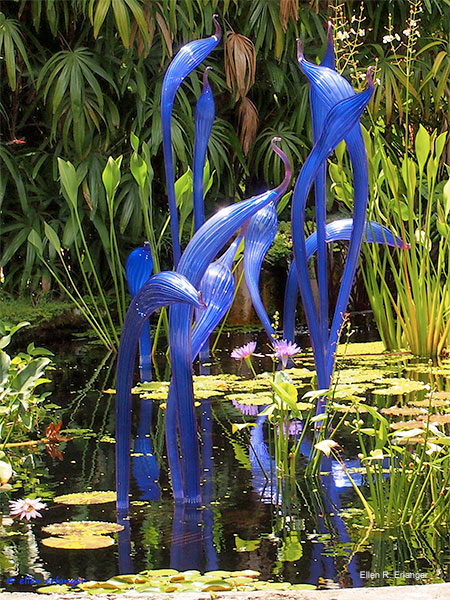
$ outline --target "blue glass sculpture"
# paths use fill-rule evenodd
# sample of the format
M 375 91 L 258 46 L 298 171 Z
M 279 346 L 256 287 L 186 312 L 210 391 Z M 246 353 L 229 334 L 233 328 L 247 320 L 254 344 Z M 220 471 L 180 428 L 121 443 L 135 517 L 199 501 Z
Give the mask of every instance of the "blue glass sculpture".
M 283 338 L 294 342 L 295 330 L 295 315 L 297 304 L 299 287 L 298 283 L 295 258 L 291 264 L 288 274 L 285 291 L 283 317 Z M 376 222 L 372 221 L 365 224 L 364 241 L 368 243 L 374 243 L 383 244 L 399 248 L 404 248 L 403 240 L 397 236 L 394 236 L 390 230 Z M 326 243 L 349 240 L 353 229 L 353 223 L 352 219 L 343 219 L 326 224 L 325 239 Z M 310 259 L 316 251 L 318 246 L 318 235 L 316 231 L 307 238 L 305 243 L 306 249 L 307 259 Z
M 267 252 L 274 240 L 278 226 L 278 221 L 276 209 L 277 202 L 272 202 L 251 217 L 245 236 L 244 259 L 244 272 L 247 285 L 252 304 L 270 340 L 275 339 L 275 333 L 262 301 L 259 290 L 259 281 L 262 263 Z M 272 149 L 282 160 L 285 167 L 285 176 L 282 183 L 278 199 L 287 191 L 292 175 L 292 168 L 286 155 L 274 142 L 281 141 L 280 138 L 274 138 L 271 142 Z
M 139 290 L 142 286 L 150 277 L 153 271 L 153 260 L 150 245 L 146 240 L 143 247 L 133 250 L 128 257 L 126 264 L 126 275 L 129 289 L 132 297 L 136 296 Z M 140 367 L 141 381 L 151 381 L 152 377 L 151 358 L 152 347 L 151 342 L 150 329 L 148 325 L 143 328 L 140 338 L 139 346 L 140 356 Z
M 221 29 L 216 16 L 214 14 L 215 34 L 209 38 L 200 40 L 195 40 L 182 47 L 171 63 L 164 77 L 161 100 L 161 121 L 164 157 L 169 208 L 171 220 L 170 224 L 171 228 L 174 261 L 174 265 L 177 266 L 181 253 L 178 218 L 175 194 L 174 180 L 174 171 L 171 127 L 173 106 L 176 93 L 180 85 L 193 69 L 197 67 L 211 52 L 217 45 L 221 38 Z
M 129 505 L 130 444 L 131 440 L 131 391 L 138 341 L 143 328 L 153 312 L 164 306 L 176 303 L 188 303 L 197 308 L 203 306 L 197 290 L 180 273 L 164 272 L 152 276 L 140 289 L 133 299 L 127 312 L 125 319 L 120 342 L 117 369 L 116 398 L 116 483 L 118 512 L 127 512 Z
M 328 389 L 333 369 L 337 342 L 344 317 L 357 263 L 364 230 L 368 191 L 367 162 L 359 119 L 373 93 L 373 83 L 370 68 L 367 75 L 368 89 L 356 95 L 349 83 L 331 68 L 310 63 L 304 59 L 300 42 L 297 55 L 300 67 L 310 80 L 314 93 L 314 109 L 320 124 L 320 134 L 302 168 L 294 189 L 292 205 L 292 216 L 293 245 L 298 279 L 313 350 L 319 389 Z M 355 194 L 352 231 L 342 280 L 329 336 L 324 339 L 324 329 L 315 305 L 309 274 L 305 234 L 305 209 L 308 193 L 322 166 L 331 153 L 343 139 L 345 139 L 353 169 Z M 316 214 L 318 232 L 322 231 L 321 237 L 325 238 L 323 230 L 326 225 L 322 211 Z M 317 411 L 322 412 L 324 406 L 319 402 Z
M 191 308 L 179 304 L 170 308 L 169 315 L 169 338 L 172 372 L 172 378 L 176 400 L 179 439 L 183 466 L 184 503 L 200 503 L 199 458 L 192 380 L 192 358 L 191 335 L 193 312 Z M 276 188 L 254 197 L 240 202 L 223 209 L 214 215 L 196 232 L 183 253 L 176 271 L 185 276 L 194 286 L 198 287 L 209 265 L 227 242 L 247 220 L 272 201 L 277 201 L 285 189 L 283 182 Z

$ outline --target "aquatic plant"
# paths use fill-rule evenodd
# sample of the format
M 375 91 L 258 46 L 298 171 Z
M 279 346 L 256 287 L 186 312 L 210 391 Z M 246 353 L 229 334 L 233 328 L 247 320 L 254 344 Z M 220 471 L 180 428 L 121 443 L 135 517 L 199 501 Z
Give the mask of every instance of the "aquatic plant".
M 17 516 L 21 519 L 25 518 L 29 521 L 38 517 L 42 517 L 42 515 L 39 511 L 47 507 L 45 503 L 40 502 L 41 498 L 38 498 L 33 499 L 27 498 L 14 501 L 9 501 L 10 507 L 10 515 L 15 517 Z
M 5 350 L 10 343 L 12 337 L 22 328 L 30 324 L 27 322 L 22 322 L 13 326 L 7 326 L 0 322 L 0 440 L 4 451 L 9 454 L 8 448 L 10 444 L 28 445 L 30 442 L 23 439 L 23 434 L 27 437 L 38 430 L 47 414 L 45 406 L 45 401 L 49 393 L 39 391 L 39 386 L 50 381 L 46 377 L 46 373 L 51 364 L 51 357 L 53 353 L 46 349 L 37 347 L 32 342 L 27 346 L 26 351 L 11 356 Z M 40 443 L 33 440 L 33 444 Z

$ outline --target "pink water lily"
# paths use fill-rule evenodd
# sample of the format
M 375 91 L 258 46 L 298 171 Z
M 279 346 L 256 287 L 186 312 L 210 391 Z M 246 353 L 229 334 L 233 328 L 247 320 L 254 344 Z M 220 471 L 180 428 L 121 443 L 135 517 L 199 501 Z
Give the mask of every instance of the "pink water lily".
M 39 510 L 46 508 L 47 504 L 40 502 L 41 498 L 31 499 L 28 498 L 15 501 L 9 501 L 10 507 L 10 515 L 16 517 L 14 516 L 18 516 L 22 519 L 25 518 L 29 521 L 31 518 L 42 517 L 42 516 Z
M 285 340 L 278 340 L 274 341 L 272 345 L 275 352 L 274 356 L 281 359 L 283 367 L 286 367 L 288 358 L 297 354 L 301 352 L 301 348 L 296 345 L 295 343 L 284 339 Z
M 253 355 L 256 348 L 256 342 L 249 342 L 249 343 L 233 350 L 231 353 L 231 357 L 236 360 L 246 359 Z

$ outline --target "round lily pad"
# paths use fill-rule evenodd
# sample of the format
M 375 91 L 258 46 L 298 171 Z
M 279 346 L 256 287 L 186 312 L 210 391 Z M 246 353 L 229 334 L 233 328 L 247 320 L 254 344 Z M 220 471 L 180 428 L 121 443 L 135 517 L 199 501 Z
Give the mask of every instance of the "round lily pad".
M 100 504 L 112 502 L 116 501 L 116 492 L 110 491 L 96 491 L 92 492 L 88 492 L 68 494 L 55 497 L 53 502 L 71 505 L 79 505 Z
M 115 542 L 113 538 L 101 535 L 67 535 L 60 537 L 50 537 L 42 540 L 42 544 L 48 547 L 60 549 L 75 550 L 83 550 L 105 548 L 115 544 Z
M 118 532 L 123 530 L 124 526 L 115 523 L 96 521 L 66 521 L 68 522 L 55 523 L 42 527 L 42 531 L 51 535 L 61 536 L 62 535 L 76 536 L 95 535 L 104 535 Z
M 238 393 L 228 394 L 226 397 L 227 400 L 234 400 L 240 404 L 247 405 L 263 406 L 272 403 L 273 399 L 271 392 L 254 392 L 252 393 Z

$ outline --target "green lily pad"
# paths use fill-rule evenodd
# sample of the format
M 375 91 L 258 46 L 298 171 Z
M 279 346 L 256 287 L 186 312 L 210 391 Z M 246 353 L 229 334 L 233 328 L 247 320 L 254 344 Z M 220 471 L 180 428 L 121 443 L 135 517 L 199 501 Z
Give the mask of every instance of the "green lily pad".
M 389 383 L 390 387 L 379 389 L 374 388 L 373 393 L 379 395 L 402 395 L 408 393 L 425 389 L 429 389 L 429 385 L 421 381 L 416 381 L 404 378 L 392 378 L 383 380 L 384 384 Z
M 161 577 L 177 575 L 180 572 L 176 570 L 168 568 L 169 569 L 154 569 L 142 571 L 141 574 L 144 575 L 151 577 Z
M 114 523 L 95 521 L 66 521 L 68 522 L 55 523 L 42 527 L 42 531 L 54 536 L 69 535 L 73 536 L 78 535 L 82 536 L 87 535 L 104 535 L 118 532 L 123 530 L 124 526 Z
M 101 535 L 85 535 L 71 536 L 67 535 L 60 537 L 50 537 L 42 540 L 42 544 L 48 547 L 60 549 L 75 550 L 83 550 L 105 548 L 115 544 L 115 542 L 113 538 Z
M 64 594 L 72 591 L 74 590 L 70 587 L 66 585 L 53 585 L 49 586 L 44 586 L 36 589 L 37 593 L 48 594 Z
M 271 393 L 267 392 L 255 392 L 251 393 L 237 393 L 227 394 L 225 397 L 226 399 L 231 401 L 233 400 L 241 404 L 245 405 L 264 406 L 272 403 L 273 397 Z
M 96 491 L 92 492 L 88 492 L 68 494 L 55 497 L 53 502 L 71 505 L 79 505 L 100 504 L 112 502 L 116 501 L 116 492 L 110 491 Z

